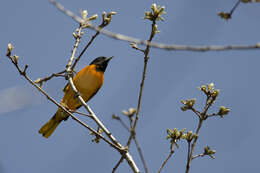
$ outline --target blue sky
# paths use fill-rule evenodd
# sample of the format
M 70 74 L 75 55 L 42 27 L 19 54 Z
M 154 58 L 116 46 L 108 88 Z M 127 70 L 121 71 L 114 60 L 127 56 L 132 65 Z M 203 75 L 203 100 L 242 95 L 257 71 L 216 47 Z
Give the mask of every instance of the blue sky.
M 2 24 L 0 35 L 0 50 L 1 54 L 0 71 L 2 78 L 0 88 L 0 173 L 29 172 L 47 173 L 65 172 L 111 172 L 113 167 L 120 158 L 119 154 L 103 142 L 96 144 L 91 142 L 92 137 L 87 130 L 70 119 L 62 124 L 50 138 L 46 139 L 38 134 L 38 129 L 56 112 L 56 106 L 47 100 L 23 79 L 5 56 L 7 45 L 11 41 L 15 47 L 14 51 L 19 57 L 20 65 L 29 64 L 28 74 L 33 80 L 63 70 L 70 55 L 73 44 L 72 33 L 78 25 L 73 20 L 60 12 L 47 1 L 18 0 L 16 1 L 2 1 L 0 7 L 0 20 Z M 196 116 L 189 112 L 182 112 L 180 108 L 182 99 L 197 98 L 196 108 L 201 109 L 204 99 L 203 94 L 196 90 L 198 86 L 213 82 L 221 92 L 217 101 L 211 111 L 217 111 L 218 107 L 223 105 L 231 108 L 230 114 L 223 119 L 217 117 L 208 120 L 202 128 L 196 152 L 201 153 L 206 144 L 217 150 L 215 161 L 206 157 L 193 161 L 190 172 L 257 172 L 258 168 L 259 124 L 259 76 L 260 50 L 212 52 L 177 52 L 151 49 L 139 123 L 137 127 L 137 134 L 151 173 L 157 171 L 169 151 L 169 141 L 166 141 L 166 128 L 173 128 L 194 130 L 197 124 Z M 150 9 L 152 3 L 166 6 L 165 22 L 157 22 L 160 32 L 153 40 L 170 44 L 205 45 L 254 44 L 260 41 L 259 32 L 260 4 L 241 4 L 233 15 L 232 20 L 226 21 L 219 18 L 216 14 L 221 11 L 229 11 L 237 0 L 224 1 L 226 0 L 210 1 L 205 0 L 191 1 L 176 0 L 146 1 L 101 1 L 65 0 L 60 2 L 66 7 L 76 13 L 81 9 L 87 9 L 90 15 L 95 14 L 101 15 L 102 11 L 115 11 L 119 13 L 113 17 L 112 22 L 106 29 L 142 39 L 147 39 L 150 31 L 150 22 L 143 20 L 144 12 Z M 97 56 L 115 56 L 108 66 L 103 87 L 99 92 L 89 103 L 95 112 L 121 143 L 125 144 L 129 133 L 117 122 L 111 119 L 112 113 L 119 114 L 124 109 L 136 106 L 143 64 L 143 55 L 130 47 L 128 43 L 111 39 L 101 34 L 90 47 L 75 69 L 80 70 Z M 184 172 L 187 148 L 184 142 L 169 161 L 163 172 Z M 44 89 L 58 101 L 63 97 L 62 89 L 66 83 L 65 79 L 60 78 L 51 81 L 44 85 Z M 144 172 L 136 149 L 132 147 L 131 152 L 140 169 Z M 94 31 L 86 31 L 80 46 L 81 49 L 92 35 Z M 119 168 L 117 172 L 132 172 L 125 161 Z M 88 119 L 80 117 L 90 125 L 95 125 Z M 95 24 L 100 24 L 100 17 Z

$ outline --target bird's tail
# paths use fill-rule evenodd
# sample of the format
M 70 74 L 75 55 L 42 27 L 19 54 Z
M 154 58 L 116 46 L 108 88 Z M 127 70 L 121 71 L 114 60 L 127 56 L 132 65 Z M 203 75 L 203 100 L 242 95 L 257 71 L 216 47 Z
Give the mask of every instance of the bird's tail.
M 58 110 L 55 114 L 47 123 L 43 125 L 39 131 L 40 135 L 41 133 L 43 137 L 47 138 L 51 136 L 54 131 L 63 119 L 61 119 L 61 117 L 59 115 L 61 112 Z

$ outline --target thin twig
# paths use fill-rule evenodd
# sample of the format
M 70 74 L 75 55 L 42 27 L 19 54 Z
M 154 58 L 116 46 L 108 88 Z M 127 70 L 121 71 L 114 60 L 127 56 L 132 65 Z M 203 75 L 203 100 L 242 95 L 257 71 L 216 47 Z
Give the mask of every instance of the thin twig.
M 139 39 L 121 34 L 112 32 L 93 25 L 89 23 L 88 24 L 90 29 L 98 31 L 103 34 L 111 38 L 124 41 L 131 43 L 134 43 L 147 46 L 150 45 L 151 47 L 158 48 L 171 51 L 196 51 L 200 52 L 211 51 L 215 51 L 236 50 L 242 50 L 259 49 L 260 47 L 260 43 L 258 43 L 250 45 L 231 45 L 221 46 L 215 45 L 203 46 L 183 45 L 179 45 L 169 44 L 171 45 L 161 43 L 151 42 L 144 40 Z M 49 0 L 56 8 L 79 23 L 84 23 L 84 20 L 83 20 L 79 17 L 69 10 L 65 9 L 62 5 L 58 3 L 53 0 Z
M 188 146 L 187 159 L 187 164 L 189 162 L 191 149 L 191 141 L 186 141 L 188 142 Z
M 207 117 L 219 116 L 221 116 L 216 113 L 211 113 L 213 114 L 208 114 Z
M 201 128 L 202 124 L 204 120 L 201 118 L 200 120 L 199 118 L 199 123 L 195 133 L 197 136 L 194 140 L 191 146 L 191 150 L 189 155 L 188 157 L 188 161 L 187 161 L 185 173 L 188 173 L 189 172 L 192 159 L 194 150 L 198 139 L 198 135 Z
M 111 22 L 106 21 L 103 16 L 103 20 L 102 23 L 98 26 L 99 28 L 99 30 L 96 30 L 96 32 L 92 37 L 89 42 L 88 42 L 84 48 L 81 52 L 79 56 L 76 58 L 74 63 L 71 68 L 73 69 L 71 70 L 73 70 L 80 59 L 87 49 L 92 43 L 96 37 L 100 34 L 100 30 L 101 30 L 109 24 Z
M 200 154 L 198 154 L 192 157 L 192 160 L 199 157 L 209 156 L 210 158 L 215 159 L 215 157 L 211 155 L 202 153 Z
M 204 157 L 206 155 L 204 154 L 198 154 L 192 157 L 192 159 L 194 159 L 200 157 Z
M 229 14 L 230 14 L 231 17 L 234 11 L 238 6 L 240 4 L 241 0 L 238 0 L 234 7 L 232 8 Z
M 145 53 L 144 60 L 144 64 L 142 76 L 142 80 L 140 85 L 140 89 L 139 93 L 138 102 L 136 114 L 136 118 L 135 118 L 133 126 L 131 130 L 131 134 L 128 140 L 127 145 L 128 146 L 130 146 L 131 141 L 133 137 L 135 134 L 135 129 L 137 125 L 138 119 L 139 121 L 139 116 L 141 105 L 143 91 L 144 85 L 144 83 L 146 75 L 147 66 L 149 58 L 150 45 L 148 44 L 145 50 L 144 55 Z M 153 38 L 155 33 L 152 31 L 154 31 L 155 23 L 156 25 L 155 21 L 153 21 L 152 26 L 151 32 L 149 40 L 149 42 L 151 42 Z
M 71 111 L 70 109 L 70 112 L 74 113 L 85 116 L 86 117 L 92 118 L 93 117 L 88 114 L 76 111 Z
M 122 117 L 116 116 L 118 115 L 113 115 L 113 119 L 118 120 L 125 129 L 129 132 L 132 131 L 130 129 L 126 124 L 121 118 Z
M 192 107 L 191 106 L 191 110 L 199 117 L 197 118 L 201 118 L 201 113 Z
M 135 134 L 133 138 L 137 148 L 138 153 L 140 157 L 145 170 L 145 173 L 149 173 L 148 167 L 145 160 L 142 150 L 136 137 L 136 136 Z
M 80 59 L 87 49 L 98 35 L 99 35 L 100 32 L 98 30 L 92 37 L 91 39 L 84 48 L 81 52 L 80 54 L 75 60 L 71 68 L 73 69 L 71 70 L 73 70 Z
M 171 149 L 168 155 L 164 161 L 163 162 L 161 166 L 158 171 L 158 173 L 162 172 L 161 171 L 164 167 L 173 154 L 174 152 L 174 147 L 175 143 L 171 143 L 171 148 L 170 146 Z
M 123 156 L 122 156 L 115 166 L 112 171 L 112 173 L 115 173 L 120 164 L 123 162 L 124 158 Z
M 137 148 L 138 153 L 140 157 L 146 173 L 149 173 L 149 171 L 145 160 L 144 157 L 142 150 L 136 137 L 136 136 L 135 134 L 133 138 Z M 112 119 L 118 120 L 125 129 L 129 132 L 131 132 L 131 130 L 126 124 L 119 116 L 113 115 L 114 118 Z M 129 118 L 130 125 L 131 127 L 131 117 L 127 117 Z
M 132 127 L 131 123 L 132 125 L 132 121 L 130 118 L 131 133 L 126 145 L 129 149 L 129 147 L 133 138 L 136 138 L 136 134 L 135 130 L 137 125 L 138 119 L 139 121 L 139 116 L 141 105 L 142 97 L 143 93 L 144 83 L 146 75 L 147 66 L 149 58 L 150 46 L 149 44 L 148 44 L 144 52 L 144 64 L 142 76 L 142 80 L 140 85 L 140 89 L 138 98 L 138 102 L 135 119 Z M 136 139 L 136 142 L 135 142 L 140 156 L 145 169 L 145 172 L 148 173 L 149 173 L 148 167 L 147 166 L 142 152 L 139 144 Z M 155 20 L 152 22 L 151 33 L 148 41 L 151 42 L 155 34 L 154 30 L 155 30 L 156 23 Z
M 62 71 L 57 73 L 54 73 L 49 76 L 42 78 L 40 78 L 34 81 L 36 83 L 40 85 L 41 87 L 44 81 L 45 82 L 46 82 L 50 80 L 54 77 L 66 77 L 63 75 L 65 72 L 65 70 Z

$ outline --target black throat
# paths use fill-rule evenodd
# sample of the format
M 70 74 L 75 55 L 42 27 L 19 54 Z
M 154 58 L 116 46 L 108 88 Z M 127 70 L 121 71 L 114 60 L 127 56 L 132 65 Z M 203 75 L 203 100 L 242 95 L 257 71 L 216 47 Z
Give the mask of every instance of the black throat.
M 89 64 L 91 65 L 95 65 L 96 67 L 96 71 L 100 71 L 105 72 L 106 69 L 109 61 L 111 59 L 109 59 L 105 57 L 99 57 L 95 59 Z

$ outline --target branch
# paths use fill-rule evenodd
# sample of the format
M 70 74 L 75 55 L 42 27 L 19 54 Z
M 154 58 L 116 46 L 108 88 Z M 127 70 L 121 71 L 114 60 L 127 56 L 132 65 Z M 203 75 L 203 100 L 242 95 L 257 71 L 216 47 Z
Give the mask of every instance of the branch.
M 198 154 L 192 157 L 192 159 L 195 159 L 199 157 L 209 156 L 210 157 L 213 159 L 215 159 L 214 156 L 201 153 L 202 154 Z
M 84 48 L 80 54 L 75 60 L 71 68 L 72 68 L 72 71 L 74 69 L 77 63 L 80 59 L 83 54 L 84 54 L 87 49 L 98 35 L 99 35 L 100 32 L 98 30 L 92 37 L 91 39 Z
M 148 44 L 144 52 L 144 64 L 142 76 L 142 80 L 140 85 L 140 89 L 139 93 L 138 102 L 136 114 L 136 118 L 135 118 L 133 126 L 131 130 L 131 134 L 128 140 L 127 145 L 128 146 L 130 146 L 131 142 L 131 141 L 135 135 L 135 130 L 137 125 L 138 119 L 139 121 L 139 116 L 141 105 L 143 91 L 144 83 L 146 75 L 147 66 L 149 58 L 150 45 Z M 151 33 L 150 35 L 149 42 L 151 42 L 155 34 L 154 32 L 155 28 L 154 30 L 156 24 L 154 19 L 152 26 Z
M 93 30 L 95 30 L 111 38 L 124 41 L 126 42 L 138 44 L 148 46 L 148 45 L 152 47 L 171 51 L 194 51 L 198 52 L 215 51 L 237 50 L 242 50 L 259 49 L 260 47 L 260 43 L 258 43 L 250 45 L 231 45 L 221 46 L 215 45 L 203 46 L 183 45 L 165 44 L 161 43 L 151 42 L 144 40 L 139 39 L 121 34 L 112 32 L 93 25 L 89 23 L 88 24 L 89 28 Z M 80 17 L 74 14 L 74 13 L 69 10 L 65 9 L 62 5 L 58 3 L 53 0 L 49 0 L 56 8 L 74 20 L 79 23 L 84 23 L 84 20 Z
M 112 119 L 118 120 L 125 129 L 129 132 L 131 131 L 131 130 L 122 119 L 118 116 L 114 114 L 112 115 Z
M 193 156 L 192 156 L 197 142 L 198 138 L 198 134 L 202 125 L 202 124 L 204 120 L 202 119 L 200 119 L 199 122 L 198 126 L 195 133 L 197 136 L 194 140 L 191 146 L 191 149 L 189 153 L 190 153 L 188 157 L 187 163 L 186 165 L 186 169 L 185 173 L 188 173 L 189 171 L 192 159 Z
M 171 148 L 170 146 L 171 149 L 169 154 L 164 161 L 161 166 L 158 172 L 158 173 L 162 172 L 161 171 L 164 167 L 173 154 L 174 153 L 174 149 L 175 143 L 171 143 Z
M 86 114 L 81 112 L 75 111 L 73 111 L 69 110 L 73 113 L 74 113 L 85 116 L 86 117 L 93 118 L 88 114 Z
M 144 157 L 142 150 L 136 137 L 136 136 L 135 134 L 133 138 L 137 148 L 138 153 L 140 157 L 146 173 L 149 173 L 149 171 L 145 160 Z M 112 118 L 119 121 L 124 128 L 129 132 L 131 133 L 131 130 L 126 124 L 119 116 L 113 115 L 112 114 Z M 131 125 L 131 118 L 132 117 L 128 116 L 130 123 L 130 127 Z
M 238 0 L 237 2 L 231 10 L 229 14 L 230 14 L 231 17 L 233 13 L 238 6 L 240 4 L 241 0 Z
M 120 164 L 123 162 L 124 158 L 123 156 L 122 156 L 115 166 L 112 171 L 112 173 L 115 173 Z
M 65 73 L 65 70 L 62 71 L 57 73 L 54 73 L 49 76 L 42 78 L 38 78 L 37 80 L 33 81 L 41 86 L 40 87 L 42 86 L 44 82 L 48 82 L 47 81 L 52 79 L 54 77 L 66 77 L 62 74 Z

